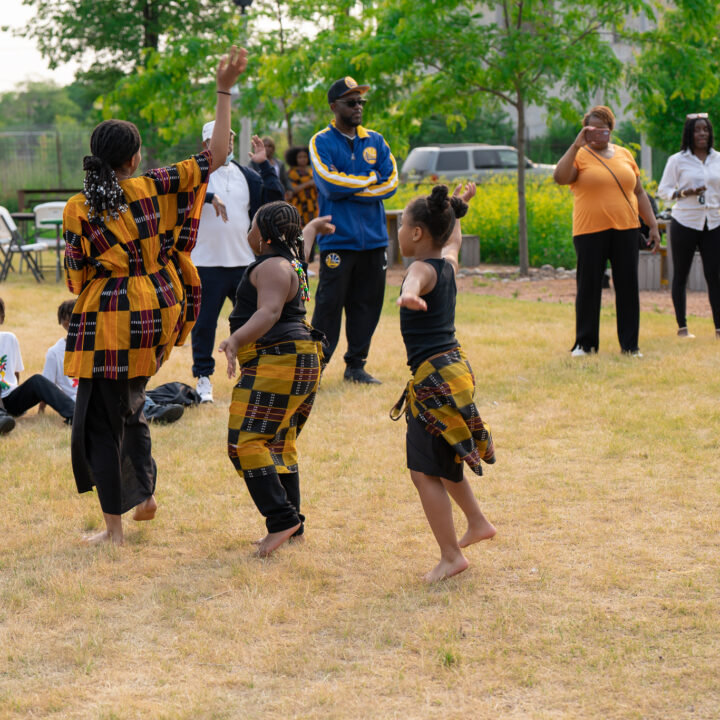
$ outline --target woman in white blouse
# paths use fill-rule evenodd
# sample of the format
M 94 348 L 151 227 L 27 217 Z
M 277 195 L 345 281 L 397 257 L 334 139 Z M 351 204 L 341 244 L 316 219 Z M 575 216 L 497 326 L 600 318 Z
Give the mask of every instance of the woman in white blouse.
M 686 289 L 687 279 L 696 249 L 700 251 L 715 328 L 716 338 L 720 339 L 720 154 L 713 149 L 713 128 L 706 112 L 687 115 L 683 131 L 681 152 L 674 154 L 668 160 L 658 190 L 658 195 L 666 201 L 677 200 L 672 209 L 671 231 L 670 236 L 673 267 L 672 296 L 678 327 L 678 336 L 689 338 L 695 337 L 688 332 L 686 314 Z

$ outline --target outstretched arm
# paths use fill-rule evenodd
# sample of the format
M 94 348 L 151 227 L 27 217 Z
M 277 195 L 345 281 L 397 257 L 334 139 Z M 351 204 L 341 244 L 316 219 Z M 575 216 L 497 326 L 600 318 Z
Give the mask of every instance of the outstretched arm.
M 264 335 L 274 326 L 281 314 L 284 305 L 290 298 L 293 282 L 297 282 L 294 272 L 288 262 L 282 258 L 274 258 L 265 262 L 254 271 L 251 280 L 257 289 L 257 309 L 244 325 L 239 328 L 220 344 L 218 351 L 225 354 L 228 364 L 227 373 L 231 380 L 236 374 L 236 356 L 239 348 L 255 341 Z M 297 292 L 297 284 L 294 291 Z
M 336 227 L 331 223 L 332 217 L 328 215 L 315 218 L 308 223 L 303 229 L 304 253 L 304 258 L 309 258 L 311 250 L 317 234 L 328 235 L 334 234 Z
M 212 156 L 210 171 L 211 173 L 222 165 L 227 155 L 230 136 L 230 91 L 240 75 L 247 68 L 247 51 L 243 48 L 238 48 L 233 44 L 228 54 L 223 56 L 220 60 L 216 72 L 217 96 L 215 118 L 215 124 L 209 148 Z
M 398 306 L 407 308 L 413 310 L 418 310 L 427 311 L 427 305 L 421 296 L 426 294 L 433 289 L 437 281 L 437 274 L 431 265 L 422 261 L 415 261 L 410 266 L 402 284 L 401 293 L 396 302 Z

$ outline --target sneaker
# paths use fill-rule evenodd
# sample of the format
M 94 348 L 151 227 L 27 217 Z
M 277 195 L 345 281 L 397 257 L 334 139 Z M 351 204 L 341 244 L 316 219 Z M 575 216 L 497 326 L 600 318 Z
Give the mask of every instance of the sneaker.
M 4 409 L 0 408 L 0 434 L 6 434 L 14 429 L 16 423 L 14 418 L 5 411 Z
M 152 414 L 146 417 L 149 422 L 155 422 L 168 424 L 177 421 L 184 414 L 184 407 L 179 404 L 170 404 L 166 405 L 157 405 L 153 410 Z
M 585 351 L 582 347 L 578 345 L 571 352 L 571 356 L 574 357 L 579 357 L 588 355 L 589 353 Z
M 690 333 L 687 327 L 683 327 L 678 329 L 677 334 L 678 337 L 691 339 L 696 337 L 695 336 L 695 335 Z
M 642 358 L 643 354 L 638 350 L 623 350 L 622 353 L 631 357 L 638 358 Z
M 365 371 L 363 367 L 357 368 L 353 368 L 347 367 L 344 373 L 344 380 L 356 383 L 365 384 L 383 384 L 378 380 Z
M 200 398 L 201 403 L 213 403 L 212 386 L 209 377 L 202 376 L 198 378 L 196 390 Z

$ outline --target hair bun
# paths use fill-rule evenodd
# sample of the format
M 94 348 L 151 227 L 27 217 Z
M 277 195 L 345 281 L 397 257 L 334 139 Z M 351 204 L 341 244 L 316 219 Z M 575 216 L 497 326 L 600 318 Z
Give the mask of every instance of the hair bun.
M 428 208 L 432 214 L 444 212 L 448 205 L 448 187 L 445 185 L 435 185 L 433 188 L 431 193 L 427 200 Z
M 101 170 L 105 164 L 102 159 L 94 155 L 88 155 L 83 158 L 83 169 L 85 172 L 92 171 L 96 172 Z
M 460 197 L 456 196 L 452 196 L 450 199 L 450 203 L 456 218 L 459 219 L 465 216 L 469 208 L 468 204 L 463 201 Z

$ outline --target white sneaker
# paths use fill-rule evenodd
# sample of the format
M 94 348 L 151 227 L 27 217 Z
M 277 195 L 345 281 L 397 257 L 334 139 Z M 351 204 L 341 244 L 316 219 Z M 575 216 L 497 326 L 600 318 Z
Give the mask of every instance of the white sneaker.
M 578 345 L 571 352 L 571 356 L 574 357 L 579 357 L 588 355 L 589 353 L 586 352 L 582 347 Z
M 201 403 L 213 403 L 212 386 L 209 377 L 199 377 L 197 383 L 196 390 L 200 397 Z

